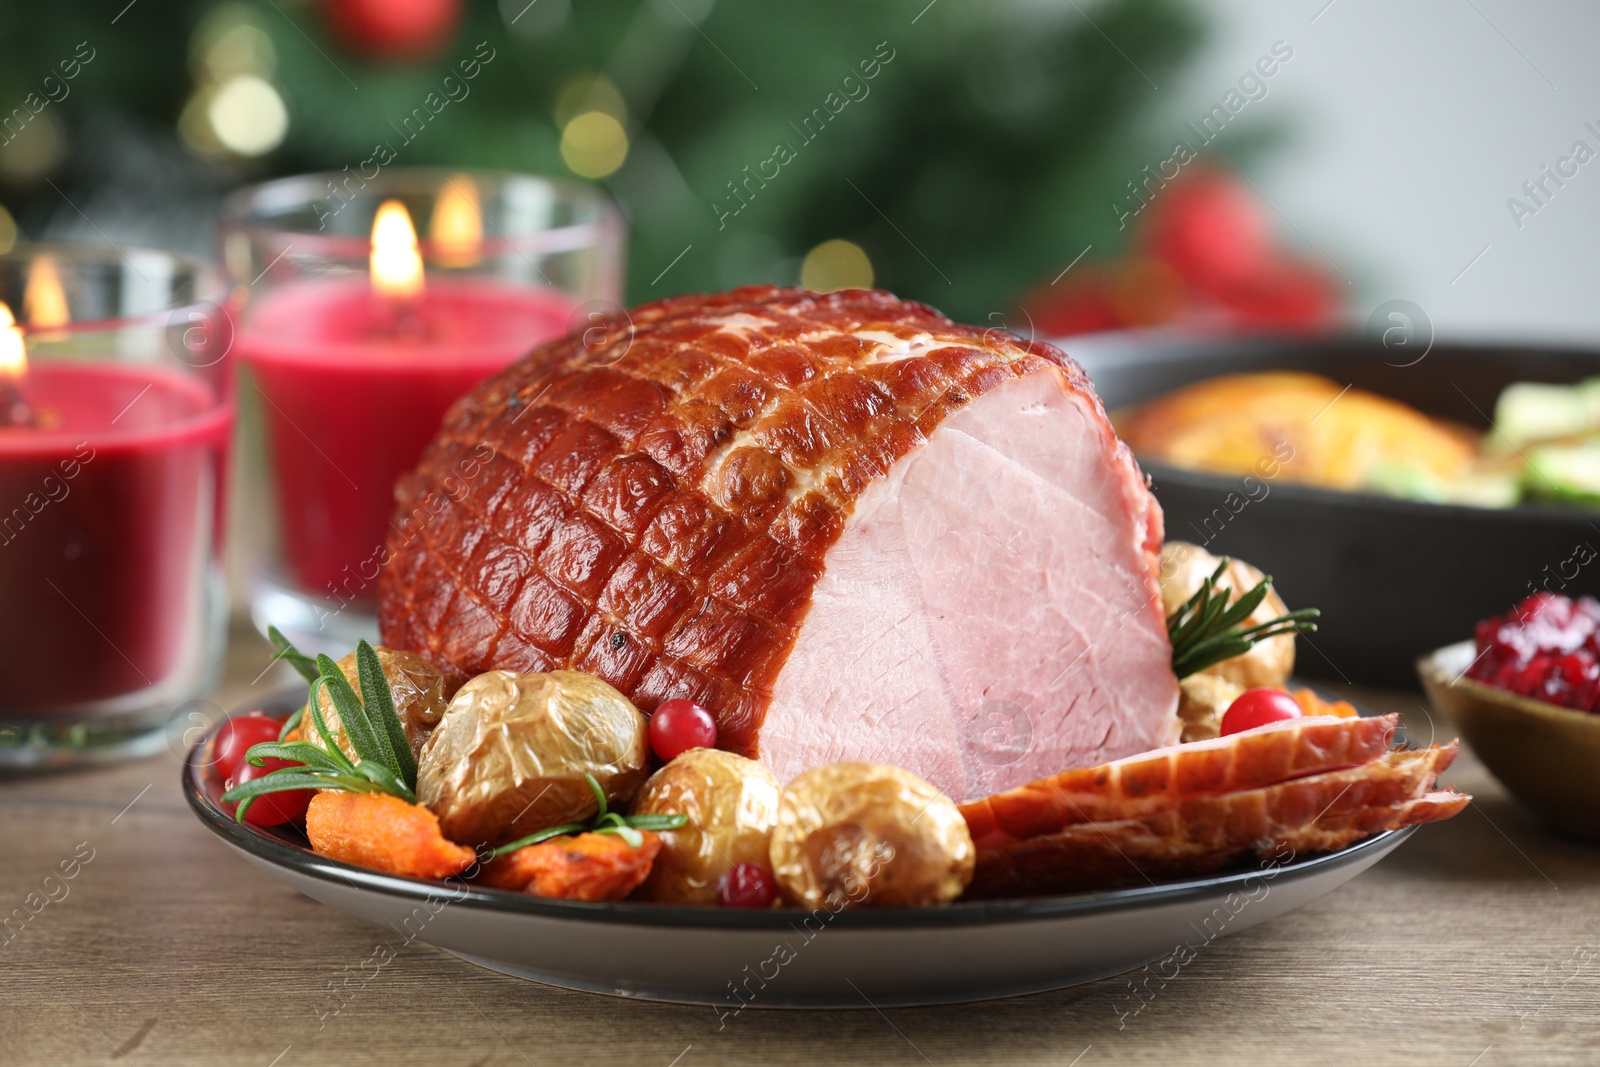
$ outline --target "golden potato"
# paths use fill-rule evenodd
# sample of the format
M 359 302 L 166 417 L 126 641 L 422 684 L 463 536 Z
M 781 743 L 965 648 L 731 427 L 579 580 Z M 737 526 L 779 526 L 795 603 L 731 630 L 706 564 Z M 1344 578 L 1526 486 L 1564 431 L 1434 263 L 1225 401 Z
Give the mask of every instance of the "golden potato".
M 679 755 L 651 776 L 635 799 L 631 814 L 683 814 L 689 821 L 680 829 L 661 831 L 662 848 L 647 878 L 635 895 L 642 899 L 674 904 L 711 905 L 717 902 L 717 881 L 735 865 L 747 862 L 769 864 L 770 835 L 776 822 L 780 789 L 775 776 L 759 762 L 717 749 L 696 748 Z
M 953 801 L 921 778 L 901 768 L 876 763 L 846 762 L 815 768 L 796 777 L 782 792 L 771 847 L 772 867 L 785 900 L 805 907 L 914 906 L 946 903 L 959 897 L 974 876 L 975 848 L 966 823 Z
M 551 826 L 586 821 L 598 813 L 598 803 L 584 776 L 592 773 L 606 794 L 608 806 L 623 807 L 644 780 L 647 756 L 645 718 L 625 696 L 595 676 L 567 671 L 522 675 L 507 671 L 492 671 L 469 680 L 457 693 L 420 756 L 417 791 L 419 800 L 437 814 L 446 837 L 462 843 L 500 845 Z
M 1247 652 L 1209 667 L 1200 672 L 1223 678 L 1245 689 L 1283 684 L 1293 672 L 1295 656 L 1295 638 L 1293 634 L 1281 634 L 1257 643 Z M 1160 582 L 1164 614 L 1169 616 L 1193 595 L 1222 560 L 1201 547 L 1183 541 L 1169 541 L 1162 548 Z M 1218 583 L 1219 588 L 1229 590 L 1229 603 L 1235 602 L 1264 578 L 1261 570 L 1234 558 Z M 1247 620 L 1252 624 L 1263 623 L 1286 613 L 1287 607 L 1273 588 Z
M 1178 715 L 1183 724 L 1180 742 L 1207 740 L 1220 736 L 1221 719 L 1233 701 L 1245 692 L 1244 688 L 1225 678 L 1201 671 L 1180 680 L 1180 696 Z
M 389 684 L 390 693 L 414 756 L 418 756 L 431 733 L 442 717 L 451 699 L 465 680 L 463 675 L 444 671 L 414 653 L 377 646 L 375 652 Z M 319 707 L 324 720 L 342 751 L 353 760 L 357 757 L 355 751 L 343 731 L 338 713 L 324 688 L 319 701 Z M 353 651 L 339 660 L 337 664 L 357 694 L 361 694 L 356 655 Z M 298 737 L 321 747 L 326 747 L 308 714 L 303 720 Z

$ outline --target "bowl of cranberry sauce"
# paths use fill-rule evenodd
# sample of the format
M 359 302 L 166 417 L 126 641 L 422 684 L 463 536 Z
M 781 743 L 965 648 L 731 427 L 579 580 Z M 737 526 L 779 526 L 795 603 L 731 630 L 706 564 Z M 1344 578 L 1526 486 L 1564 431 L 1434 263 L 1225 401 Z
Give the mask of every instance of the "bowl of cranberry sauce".
M 1418 673 L 1432 704 L 1448 718 L 1488 768 L 1516 798 L 1537 812 L 1555 831 L 1600 845 L 1600 602 L 1541 591 L 1502 615 L 1479 622 L 1473 639 L 1439 649 L 1418 662 Z

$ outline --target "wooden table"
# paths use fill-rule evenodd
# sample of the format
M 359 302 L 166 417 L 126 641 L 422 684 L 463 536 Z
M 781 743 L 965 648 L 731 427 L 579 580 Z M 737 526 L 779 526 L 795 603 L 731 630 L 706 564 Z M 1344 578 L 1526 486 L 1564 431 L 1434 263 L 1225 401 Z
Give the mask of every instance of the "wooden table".
M 721 1032 L 713 1009 L 634 1002 L 549 988 L 484 971 L 419 942 L 410 946 L 337 1015 L 318 1022 L 330 985 L 372 955 L 378 930 L 300 896 L 237 859 L 194 818 L 180 795 L 177 753 L 110 768 L 0 780 L 0 909 L 21 908 L 31 892 L 55 897 L 25 924 L 0 932 L 0 1064 L 119 1062 L 293 1067 L 299 1064 L 586 1064 L 925 1064 L 1023 1063 L 1089 1067 L 1112 1062 L 1330 1065 L 1386 1063 L 1451 1067 L 1600 1062 L 1600 851 L 1555 839 L 1508 797 L 1468 753 L 1446 779 L 1479 797 L 1461 817 L 1421 831 L 1393 856 L 1338 891 L 1282 918 L 1214 943 L 1132 1017 L 1120 1021 L 1130 992 L 1127 978 L 1000 1002 L 924 1009 L 744 1013 Z M 276 675 L 257 681 L 268 651 L 253 635 L 238 634 L 214 714 L 276 683 Z M 1402 712 L 1419 741 L 1431 733 L 1420 695 L 1358 693 L 1371 707 Z M 64 860 L 75 877 L 49 879 Z

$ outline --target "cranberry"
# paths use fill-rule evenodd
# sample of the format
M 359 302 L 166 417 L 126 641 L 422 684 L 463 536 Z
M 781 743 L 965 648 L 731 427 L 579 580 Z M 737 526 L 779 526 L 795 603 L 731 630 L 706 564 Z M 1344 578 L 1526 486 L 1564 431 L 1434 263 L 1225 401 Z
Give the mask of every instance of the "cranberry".
M 649 722 L 649 737 L 652 749 L 662 761 L 669 761 L 684 752 L 694 748 L 714 748 L 717 740 L 717 725 L 711 714 L 704 708 L 690 700 L 679 698 L 665 701 L 658 706 Z
M 275 826 L 301 819 L 316 790 L 288 790 L 263 795 L 254 799 L 245 813 L 245 821 L 257 826 Z M 236 772 L 225 784 L 228 789 L 262 777 L 279 768 L 302 766 L 295 762 L 267 757 L 260 768 L 241 761 Z M 232 813 L 238 805 L 226 804 L 225 808 Z
M 1475 627 L 1476 658 L 1466 673 L 1470 678 L 1517 694 L 1580 710 L 1595 710 L 1600 703 L 1600 602 L 1588 597 L 1577 600 L 1546 591 L 1533 594 L 1502 616 L 1485 620 Z
M 777 884 L 773 872 L 764 865 L 752 862 L 738 863 L 718 879 L 716 888 L 719 903 L 723 906 L 741 908 L 769 908 L 777 897 Z
M 248 749 L 255 744 L 277 740 L 283 723 L 258 711 L 252 711 L 247 714 L 230 719 L 219 728 L 214 740 L 212 770 L 218 779 L 225 780 L 233 776 L 244 760 Z
M 1274 722 L 1282 721 L 1303 716 L 1303 712 L 1298 703 L 1288 694 L 1278 689 L 1266 688 L 1257 688 L 1246 691 L 1234 700 L 1222 717 L 1219 735 L 1227 736 Z

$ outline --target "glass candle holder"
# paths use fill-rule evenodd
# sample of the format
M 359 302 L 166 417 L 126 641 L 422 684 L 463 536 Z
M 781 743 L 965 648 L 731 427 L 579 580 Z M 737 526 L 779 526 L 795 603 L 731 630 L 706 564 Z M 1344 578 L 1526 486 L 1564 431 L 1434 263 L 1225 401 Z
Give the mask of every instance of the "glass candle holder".
M 225 640 L 226 590 L 220 556 L 223 483 L 233 417 L 229 354 L 231 329 L 221 273 L 207 265 L 162 252 L 104 246 L 34 245 L 0 256 L 0 677 L 0 769 L 32 768 L 151 753 L 165 746 L 164 727 L 178 707 L 215 685 Z
M 415 466 L 453 401 L 539 344 L 616 310 L 622 290 L 625 226 L 612 201 L 594 187 L 519 174 L 390 168 L 369 179 L 348 172 L 287 178 L 242 190 L 225 203 L 221 229 L 224 262 L 243 296 L 238 339 L 249 508 L 251 613 L 258 630 L 276 626 L 304 650 L 342 655 L 361 637 L 376 641 L 376 581 L 390 534 L 396 480 Z

